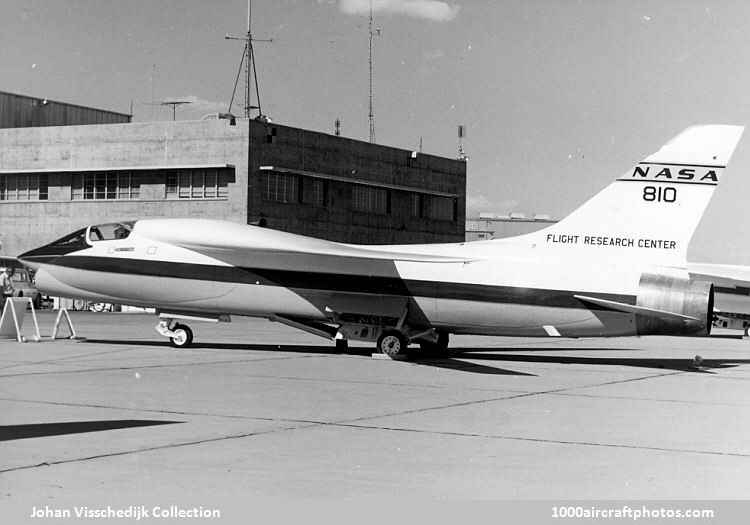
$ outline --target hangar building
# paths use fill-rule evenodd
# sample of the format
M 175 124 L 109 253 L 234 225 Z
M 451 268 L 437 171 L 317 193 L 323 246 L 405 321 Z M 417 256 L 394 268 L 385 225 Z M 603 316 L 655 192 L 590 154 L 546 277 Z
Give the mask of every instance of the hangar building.
M 41 98 L 4 92 L 0 91 L 0 128 L 6 128 L 75 125 L 121 123 L 131 122 L 132 115 L 93 108 Z
M 443 158 L 263 121 L 238 119 L 0 128 L 0 239 L 3 255 L 15 255 L 89 224 L 137 218 L 170 217 L 205 217 L 245 223 L 265 222 L 268 227 L 337 241 L 367 244 L 455 242 L 464 240 L 466 162 Z
M 465 222 L 466 232 L 466 241 L 487 240 L 505 238 L 524 234 L 539 230 L 557 222 L 545 214 L 538 214 L 532 217 L 528 217 L 522 213 L 499 214 L 486 212 L 480 212 L 478 216 L 467 217 Z

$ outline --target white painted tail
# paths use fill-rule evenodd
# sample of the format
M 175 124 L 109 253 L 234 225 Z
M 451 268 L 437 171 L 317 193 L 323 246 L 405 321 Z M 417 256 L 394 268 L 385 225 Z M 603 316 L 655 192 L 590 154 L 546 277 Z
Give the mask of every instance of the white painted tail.
M 551 249 L 585 251 L 593 257 L 613 257 L 643 260 L 666 265 L 684 265 L 689 242 L 715 190 L 744 130 L 742 126 L 718 125 L 703 125 L 688 128 L 555 225 L 520 238 Z

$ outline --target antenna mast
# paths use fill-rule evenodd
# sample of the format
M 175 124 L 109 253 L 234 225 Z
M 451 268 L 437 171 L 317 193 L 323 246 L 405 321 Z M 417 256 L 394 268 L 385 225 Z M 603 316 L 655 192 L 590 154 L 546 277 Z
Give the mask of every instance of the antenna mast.
M 465 152 L 463 148 L 463 140 L 466 136 L 466 125 L 457 125 L 458 146 L 459 145 L 458 152 L 459 150 L 458 160 L 466 161 L 468 160 L 468 156 Z
M 245 41 L 245 45 L 240 65 L 240 69 L 244 61 L 245 71 L 245 117 L 250 119 L 250 114 L 253 109 L 258 109 L 259 117 L 263 115 L 261 107 L 255 57 L 254 55 L 253 42 L 257 41 L 264 42 L 272 42 L 273 39 L 253 39 L 251 29 L 251 0 L 248 0 L 247 13 L 247 34 L 243 37 L 239 37 L 226 35 L 224 39 L 235 40 L 241 40 Z M 253 106 L 251 102 L 251 88 L 253 78 L 255 82 L 255 87 L 257 106 Z M 237 85 L 237 81 L 235 84 L 228 112 L 231 114 L 231 108 L 233 103 Z
M 372 55 L 373 33 L 373 13 L 372 0 L 370 0 L 369 21 L 369 116 L 369 137 L 370 143 L 375 143 L 375 129 L 373 107 L 373 64 Z

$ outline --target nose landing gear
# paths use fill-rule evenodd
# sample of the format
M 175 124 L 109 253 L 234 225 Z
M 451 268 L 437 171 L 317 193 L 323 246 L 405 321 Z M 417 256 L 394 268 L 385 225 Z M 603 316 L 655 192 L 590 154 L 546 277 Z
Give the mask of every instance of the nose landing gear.
M 169 338 L 170 345 L 176 348 L 187 348 L 192 344 L 193 338 L 193 334 L 192 329 L 188 326 L 174 321 L 174 319 L 165 318 L 161 318 L 155 330 L 161 335 Z

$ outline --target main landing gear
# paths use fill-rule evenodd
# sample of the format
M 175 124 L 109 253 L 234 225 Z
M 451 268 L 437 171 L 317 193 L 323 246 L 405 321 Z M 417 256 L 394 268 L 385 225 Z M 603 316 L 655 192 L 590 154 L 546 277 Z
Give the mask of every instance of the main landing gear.
M 155 330 L 161 335 L 169 338 L 170 345 L 176 348 L 187 348 L 192 344 L 193 338 L 193 334 L 192 329 L 188 326 L 177 322 L 173 319 L 165 318 L 161 318 Z
M 387 329 L 382 332 L 377 341 L 377 350 L 391 358 L 400 358 L 406 356 L 409 342 L 407 338 L 401 331 L 394 329 Z
M 432 331 L 410 339 L 405 333 L 397 329 L 384 329 L 376 341 L 377 350 L 385 355 L 394 359 L 405 359 L 408 355 L 408 347 L 411 341 L 419 344 L 421 350 L 417 355 L 420 357 L 427 357 L 444 356 L 448 354 L 449 334 L 444 332 L 436 332 Z

